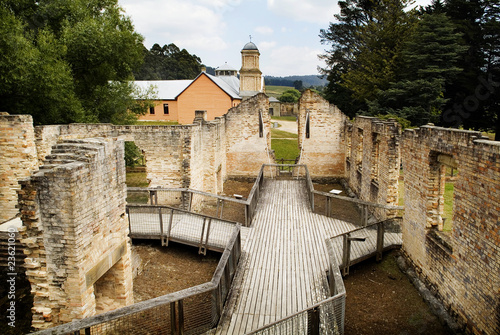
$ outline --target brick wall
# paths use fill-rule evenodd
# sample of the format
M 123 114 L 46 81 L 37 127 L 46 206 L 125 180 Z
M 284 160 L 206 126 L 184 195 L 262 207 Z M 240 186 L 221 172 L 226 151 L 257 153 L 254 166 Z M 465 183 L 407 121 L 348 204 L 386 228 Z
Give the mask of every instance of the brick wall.
M 33 123 L 31 115 L 10 115 L 6 113 L 1 113 L 0 116 L 0 212 L 0 223 L 4 222 L 14 217 L 18 214 L 17 203 L 17 195 L 16 191 L 19 187 L 18 181 L 29 176 L 31 171 L 37 169 L 37 153 L 34 138 Z
M 43 329 L 62 323 L 90 316 L 100 312 L 124 306 L 133 303 L 129 232 L 125 211 L 125 199 L 126 195 L 124 153 L 123 141 L 100 139 L 68 140 L 54 146 L 44 165 L 29 178 L 22 181 L 19 193 L 19 202 L 24 226 L 20 229 L 21 241 L 26 247 L 26 275 L 30 281 L 34 298 L 32 326 L 37 329 Z
M 345 158 L 344 129 L 347 118 L 336 106 L 331 105 L 318 94 L 310 90 L 306 90 L 302 95 L 299 101 L 298 132 L 299 144 L 301 151 L 300 164 L 307 164 L 312 178 L 345 177 Z
M 500 194 L 500 143 L 483 139 L 480 132 L 453 130 L 430 126 L 425 126 L 414 130 L 406 130 L 403 137 L 403 162 L 405 190 L 405 210 L 403 228 L 403 250 L 420 273 L 422 278 L 445 304 L 453 315 L 466 326 L 470 332 L 480 334 L 498 334 L 500 330 Z M 443 162 L 457 163 L 458 169 L 454 192 L 454 211 L 451 233 L 439 232 L 442 222 Z
M 357 116 L 353 124 L 346 127 L 347 159 L 347 173 L 349 186 L 360 199 L 367 201 L 385 205 L 398 205 L 398 184 L 400 165 L 400 149 L 401 127 L 396 121 L 384 121 L 376 118 L 361 116 Z M 391 212 L 381 209 L 375 209 L 373 214 L 380 220 L 395 215 L 395 211 Z

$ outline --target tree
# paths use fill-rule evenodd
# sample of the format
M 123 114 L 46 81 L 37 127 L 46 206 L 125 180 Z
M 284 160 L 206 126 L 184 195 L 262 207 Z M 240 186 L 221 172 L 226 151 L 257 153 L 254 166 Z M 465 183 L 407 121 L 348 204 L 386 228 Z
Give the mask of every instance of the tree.
M 467 49 L 458 62 L 464 70 L 456 80 L 446 86 L 447 93 L 450 99 L 445 108 L 442 120 L 444 125 L 456 127 L 461 126 L 478 130 L 496 130 L 496 139 L 500 140 L 500 100 L 498 92 L 500 87 L 500 0 L 446 0 L 445 5 L 445 12 L 455 25 L 458 32 L 462 33 L 463 41 Z
M 294 103 L 298 101 L 301 95 L 301 94 L 298 90 L 294 89 L 289 89 L 285 91 L 284 91 L 278 99 L 281 103 L 282 102 Z
M 193 79 L 201 72 L 201 59 L 195 55 L 191 55 L 188 51 L 184 49 L 180 50 L 175 44 L 172 43 L 161 47 L 157 44 L 153 45 L 149 52 L 145 47 L 143 51 L 145 57 L 145 61 L 139 70 L 134 73 L 137 80 L 165 80 L 188 79 Z
M 304 86 L 303 88 L 303 81 L 301 80 L 295 80 L 294 83 L 294 88 L 299 91 L 303 90 Z
M 353 116 L 361 109 L 367 109 L 366 101 L 375 99 L 378 91 L 386 89 L 395 78 L 396 69 L 400 65 L 401 59 L 400 55 L 403 43 L 414 25 L 415 17 L 413 12 L 406 12 L 405 7 L 411 2 L 408 0 L 348 0 L 338 2 L 342 12 L 335 16 L 339 23 L 331 23 L 328 30 L 321 30 L 320 35 L 322 44 L 331 44 L 331 49 L 321 56 L 326 61 L 327 67 L 321 70 L 323 74 L 328 76 L 329 83 L 326 94 L 327 99 L 339 106 L 347 115 Z
M 443 12 L 432 14 L 423 14 L 413 32 L 404 45 L 402 53 L 402 65 L 399 69 L 396 82 L 390 84 L 388 89 L 378 92 L 377 97 L 370 106 L 371 114 L 387 113 L 397 115 L 408 120 L 415 126 L 421 125 L 430 122 L 438 122 L 442 108 L 446 101 L 445 94 L 445 84 L 453 82 L 462 69 L 457 66 L 458 61 L 465 48 L 460 43 L 461 34 L 454 32 L 455 27 Z
M 133 118 L 128 109 L 134 89 L 129 82 L 133 79 L 132 71 L 141 64 L 143 58 L 142 49 L 142 37 L 134 31 L 131 21 L 124 16 L 116 0 L 48 0 L 44 1 L 24 0 L 3 0 L 0 5 L 2 37 L 0 64 L 0 80 L 7 84 L 0 89 L 2 109 L 12 113 L 32 113 L 35 123 L 99 122 L 121 122 Z

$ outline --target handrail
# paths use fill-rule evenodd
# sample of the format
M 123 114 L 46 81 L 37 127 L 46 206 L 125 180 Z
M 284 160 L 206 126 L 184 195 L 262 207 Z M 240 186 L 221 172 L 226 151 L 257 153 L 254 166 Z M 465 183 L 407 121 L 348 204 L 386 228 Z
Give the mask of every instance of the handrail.
M 332 198 L 353 202 L 358 204 L 365 205 L 373 207 L 386 209 L 391 210 L 403 210 L 405 206 L 399 206 L 389 205 L 379 204 L 362 200 L 345 196 L 342 196 L 325 192 L 321 191 L 313 190 L 313 193 L 316 194 Z
M 247 201 L 219 195 L 193 189 L 187 188 L 175 188 L 149 187 L 145 188 L 137 187 L 127 187 L 127 191 L 157 191 L 180 192 L 187 192 L 216 198 L 222 200 L 229 201 L 241 204 L 245 204 L 248 202 Z
M 171 210 L 185 213 L 190 215 L 217 220 L 222 221 L 229 223 L 235 224 L 236 225 L 240 223 L 234 221 L 223 219 L 213 216 L 189 211 L 184 209 L 173 207 L 166 205 L 161 205 L 139 204 L 127 204 L 128 209 L 129 208 L 165 208 Z
M 189 288 L 140 302 L 111 311 L 90 317 L 74 321 L 47 329 L 31 333 L 35 335 L 50 335 L 74 333 L 84 329 L 89 329 L 94 326 L 108 322 L 163 305 L 174 303 L 188 298 L 197 295 L 217 290 L 221 282 L 222 275 L 226 272 L 228 262 L 235 246 L 236 248 L 233 263 L 237 263 L 241 254 L 241 236 L 240 225 L 237 224 L 226 246 L 213 275 L 211 281 Z M 222 303 L 216 306 L 219 318 L 222 312 Z M 222 300 L 223 297 L 218 296 L 218 300 Z
M 245 335 L 249 335 L 256 334 L 262 331 L 265 331 L 266 329 L 284 322 L 308 311 L 314 309 L 319 308 L 323 305 L 329 302 L 334 301 L 346 295 L 345 291 L 342 293 L 336 294 L 336 295 L 323 300 L 322 301 L 302 310 L 295 313 L 286 317 L 271 323 L 263 326 L 259 328 L 258 329 L 245 334 Z

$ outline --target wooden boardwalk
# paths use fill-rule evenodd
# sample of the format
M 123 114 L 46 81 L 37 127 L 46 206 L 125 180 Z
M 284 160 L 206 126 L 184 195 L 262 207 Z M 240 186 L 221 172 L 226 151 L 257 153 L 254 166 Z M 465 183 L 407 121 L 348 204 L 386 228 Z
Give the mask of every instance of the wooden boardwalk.
M 198 247 L 201 246 L 209 250 L 219 251 L 223 251 L 232 235 L 235 224 L 227 221 L 212 218 L 209 225 L 208 220 L 201 216 L 182 211 L 172 211 L 168 209 L 163 209 L 161 224 L 159 214 L 148 210 L 144 212 L 130 211 L 129 215 L 130 229 L 130 237 L 138 239 L 161 239 L 161 236 L 168 236 L 170 241 L 177 242 Z M 241 238 L 245 239 L 250 228 L 241 227 Z
M 326 271 L 329 263 L 325 239 L 353 230 L 355 226 L 349 223 L 313 213 L 307 199 L 305 181 L 295 180 L 267 180 L 260 198 L 255 217 L 247 239 L 243 244 L 244 255 L 240 262 L 240 269 L 233 285 L 233 293 L 227 305 L 227 312 L 221 321 L 217 333 L 222 334 L 243 334 L 302 310 L 327 298 Z

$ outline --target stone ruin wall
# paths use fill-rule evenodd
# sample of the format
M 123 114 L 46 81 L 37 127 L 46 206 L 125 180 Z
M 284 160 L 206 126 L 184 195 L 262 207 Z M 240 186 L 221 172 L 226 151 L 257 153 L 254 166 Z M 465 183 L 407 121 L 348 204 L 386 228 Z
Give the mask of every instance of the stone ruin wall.
M 5 159 L 0 163 L 0 172 L 2 176 L 0 187 L 0 203 L 3 209 L 1 222 L 11 219 L 18 213 L 16 191 L 19 187 L 17 182 L 42 165 L 54 146 L 59 142 L 70 139 L 82 139 L 92 137 L 121 138 L 127 141 L 133 141 L 145 153 L 147 178 L 151 187 L 191 188 L 208 192 L 219 193 L 223 192 L 223 182 L 229 177 L 255 178 L 262 164 L 275 162 L 270 153 L 270 117 L 268 113 L 268 99 L 263 93 L 246 100 L 223 116 L 207 122 L 202 117 L 191 125 L 161 126 L 119 126 L 108 124 L 85 124 L 51 125 L 33 127 L 31 115 L 0 115 L 0 152 Z M 262 123 L 258 123 L 261 115 Z
M 51 155 L 47 156 L 44 165 L 29 178 L 22 180 L 19 195 L 19 202 L 23 226 L 20 230 L 21 241 L 26 247 L 26 275 L 31 284 L 31 291 L 34 296 L 32 326 L 37 329 L 43 329 L 93 315 L 133 303 L 132 286 L 131 251 L 125 207 L 126 188 L 123 140 L 97 138 L 81 140 L 67 140 L 54 146 Z
M 498 142 L 485 141 L 478 132 L 460 131 L 427 126 L 414 130 L 407 130 L 400 138 L 399 127 L 393 122 L 358 116 L 353 124 L 338 110 L 313 92 L 307 90 L 300 100 L 299 127 L 299 144 L 302 149 L 301 163 L 308 165 L 314 179 L 346 177 L 361 199 L 386 204 L 397 204 L 397 173 L 399 169 L 400 149 L 405 173 L 405 211 L 403 227 L 403 250 L 432 290 L 441 298 L 454 314 L 474 332 L 495 333 L 495 319 L 498 315 L 500 290 L 499 245 L 499 147 Z M 38 152 L 31 152 L 28 156 L 43 159 L 53 145 L 64 139 L 90 137 L 119 137 L 134 141 L 146 154 L 149 178 L 152 186 L 189 187 L 219 193 L 222 181 L 229 177 L 255 177 L 262 164 L 274 161 L 267 155 L 270 147 L 270 123 L 267 98 L 261 94 L 247 100 L 224 116 L 208 122 L 201 117 L 193 125 L 179 126 L 143 126 L 75 125 L 35 127 L 35 134 Z M 452 163 L 457 161 L 459 174 L 455 186 L 455 214 L 452 233 L 447 237 L 434 231 L 441 225 L 442 200 L 440 196 L 444 183 L 439 177 L 444 168 L 435 162 L 440 155 Z M 309 138 L 305 138 L 307 112 L 309 112 Z M 356 159 L 361 159 L 361 177 L 358 176 Z M 378 193 L 375 199 L 372 186 L 377 179 Z M 0 124 L 6 123 L 5 117 L 0 116 Z
M 430 126 L 424 126 L 414 130 L 406 130 L 403 135 L 403 148 L 402 152 L 405 189 L 405 207 L 403 229 L 403 250 L 409 260 L 413 264 L 428 287 L 442 300 L 449 310 L 462 324 L 466 324 L 469 332 L 479 334 L 498 334 L 500 330 L 500 143 L 483 139 L 480 132 L 453 130 Z M 439 232 L 442 209 L 442 194 L 444 190 L 444 163 L 458 166 L 458 171 L 454 191 L 454 211 L 451 232 Z
M 348 124 L 346 128 L 346 171 L 349 186 L 359 199 L 379 204 L 397 206 L 399 197 L 398 190 L 398 184 L 400 165 L 400 149 L 401 127 L 396 121 L 384 121 L 373 117 L 357 116 L 353 123 Z M 373 213 L 379 221 L 397 215 L 396 211 L 392 211 L 376 208 Z
M 261 93 L 249 99 L 245 99 L 239 106 L 233 108 L 225 115 L 227 147 L 226 146 L 227 174 L 229 177 L 236 178 L 241 177 L 246 178 L 250 177 L 255 178 L 258 174 L 261 168 L 262 164 L 274 163 L 274 159 L 271 154 L 271 119 L 269 113 L 269 101 L 265 94 Z
M 9 115 L 4 113 L 0 115 L 0 151 L 1 155 L 0 164 L 0 223 L 10 220 L 18 214 L 17 203 L 17 194 L 16 192 L 19 188 L 18 180 L 28 177 L 31 171 L 36 170 L 38 166 L 36 155 L 36 148 L 34 142 L 34 137 L 33 124 L 31 115 Z
M 336 106 L 332 105 L 318 94 L 310 90 L 306 90 L 302 95 L 299 101 L 298 130 L 298 141 L 301 152 L 299 164 L 307 164 L 312 179 L 337 178 L 341 178 L 345 177 L 345 156 L 344 131 L 347 118 Z

